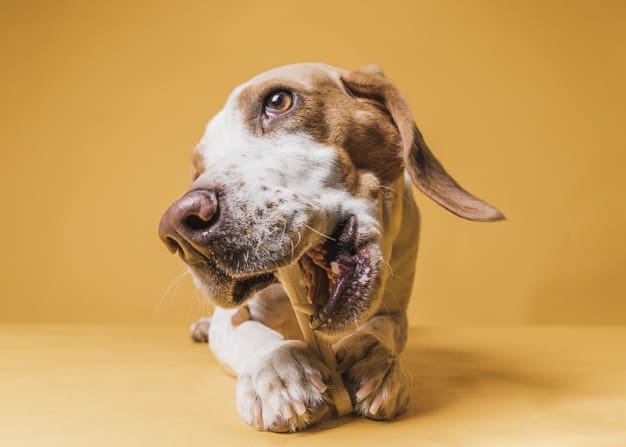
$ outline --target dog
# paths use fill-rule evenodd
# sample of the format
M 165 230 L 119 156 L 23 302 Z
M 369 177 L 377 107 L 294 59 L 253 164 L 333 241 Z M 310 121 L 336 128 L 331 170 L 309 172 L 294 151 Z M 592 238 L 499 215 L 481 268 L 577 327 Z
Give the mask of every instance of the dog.
M 412 194 L 412 184 L 447 210 L 463 218 L 478 221 L 496 221 L 505 218 L 500 211 L 464 190 L 446 171 L 427 146 L 401 93 L 374 64 L 351 72 L 316 62 L 279 67 L 258 75 L 235 89 L 220 112 L 210 121 L 192 156 L 192 185 L 162 216 L 158 231 L 163 242 L 187 264 L 195 283 L 217 306 L 212 316 L 191 327 L 195 338 L 206 339 L 219 362 L 237 378 L 236 397 L 237 409 L 245 422 L 261 430 L 281 432 L 303 430 L 330 413 L 329 370 L 303 342 L 291 304 L 281 285 L 280 268 L 297 265 L 310 302 L 304 306 L 317 333 L 332 341 L 337 363 L 358 415 L 371 419 L 389 420 L 402 413 L 408 402 L 412 378 L 399 356 L 407 340 L 407 307 L 414 277 L 420 219 Z

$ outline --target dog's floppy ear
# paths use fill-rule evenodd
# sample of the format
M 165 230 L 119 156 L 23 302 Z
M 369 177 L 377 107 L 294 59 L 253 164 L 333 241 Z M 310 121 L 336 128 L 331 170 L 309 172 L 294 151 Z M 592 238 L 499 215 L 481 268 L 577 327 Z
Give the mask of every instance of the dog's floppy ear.
M 378 66 L 374 65 L 369 65 L 353 72 L 342 75 L 342 80 L 347 89 L 355 96 L 362 97 L 381 103 L 391 116 L 397 127 L 401 138 L 404 162 L 414 184 L 426 195 L 451 212 L 466 219 L 478 221 L 495 221 L 505 219 L 500 211 L 474 196 L 465 190 L 451 177 L 429 149 L 414 122 L 409 106 L 396 87 L 387 80 Z
M 358 69 L 355 73 L 360 73 L 366 75 L 370 75 L 382 78 L 386 78 L 381 68 L 376 64 L 369 64 L 371 65 L 364 66 Z

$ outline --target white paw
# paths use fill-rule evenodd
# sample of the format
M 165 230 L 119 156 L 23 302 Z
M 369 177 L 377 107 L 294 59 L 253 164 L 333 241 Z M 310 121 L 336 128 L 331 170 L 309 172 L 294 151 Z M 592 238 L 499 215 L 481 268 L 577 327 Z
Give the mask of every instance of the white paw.
M 198 320 L 190 326 L 190 336 L 194 342 L 204 343 L 208 342 L 209 338 L 209 331 L 211 323 L 212 317 L 205 317 Z
M 320 419 L 328 413 L 330 400 L 327 394 L 328 372 L 326 368 L 307 347 L 302 341 L 287 341 L 278 348 L 263 356 L 238 377 L 236 399 L 238 409 L 245 422 L 259 429 L 277 432 L 300 431 Z
M 367 333 L 358 333 L 343 341 L 337 350 L 338 370 L 343 373 L 344 380 L 355 404 L 355 412 L 370 419 L 385 420 L 392 419 L 401 413 L 408 404 L 412 379 L 410 372 L 406 369 L 400 361 L 397 354 L 393 352 L 374 335 Z

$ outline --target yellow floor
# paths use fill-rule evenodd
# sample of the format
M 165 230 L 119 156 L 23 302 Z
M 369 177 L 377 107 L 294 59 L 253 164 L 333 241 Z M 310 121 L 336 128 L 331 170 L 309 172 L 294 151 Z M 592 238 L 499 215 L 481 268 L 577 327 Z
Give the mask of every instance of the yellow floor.
M 326 422 L 308 432 L 284 435 L 257 432 L 241 423 L 234 405 L 235 381 L 223 373 L 204 346 L 189 342 L 184 328 L 45 326 L 5 326 L 0 326 L 0 446 L 153 446 L 326 446 L 343 445 L 366 446 L 499 446 L 553 446 L 610 447 L 626 446 L 626 328 L 577 327 L 559 328 L 537 327 L 497 328 L 413 328 L 404 358 L 416 377 L 409 411 L 394 423 L 382 423 L 351 418 Z

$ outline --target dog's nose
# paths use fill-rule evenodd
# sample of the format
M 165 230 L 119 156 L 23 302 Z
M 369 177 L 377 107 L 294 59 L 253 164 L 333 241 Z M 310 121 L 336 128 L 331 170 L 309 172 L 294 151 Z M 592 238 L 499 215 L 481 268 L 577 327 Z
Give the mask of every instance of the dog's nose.
M 210 230 L 216 226 L 219 216 L 219 206 L 216 191 L 203 189 L 197 189 L 188 192 L 170 206 L 161 219 L 159 227 L 160 238 L 172 253 L 179 251 L 187 262 L 194 262 L 210 237 Z

